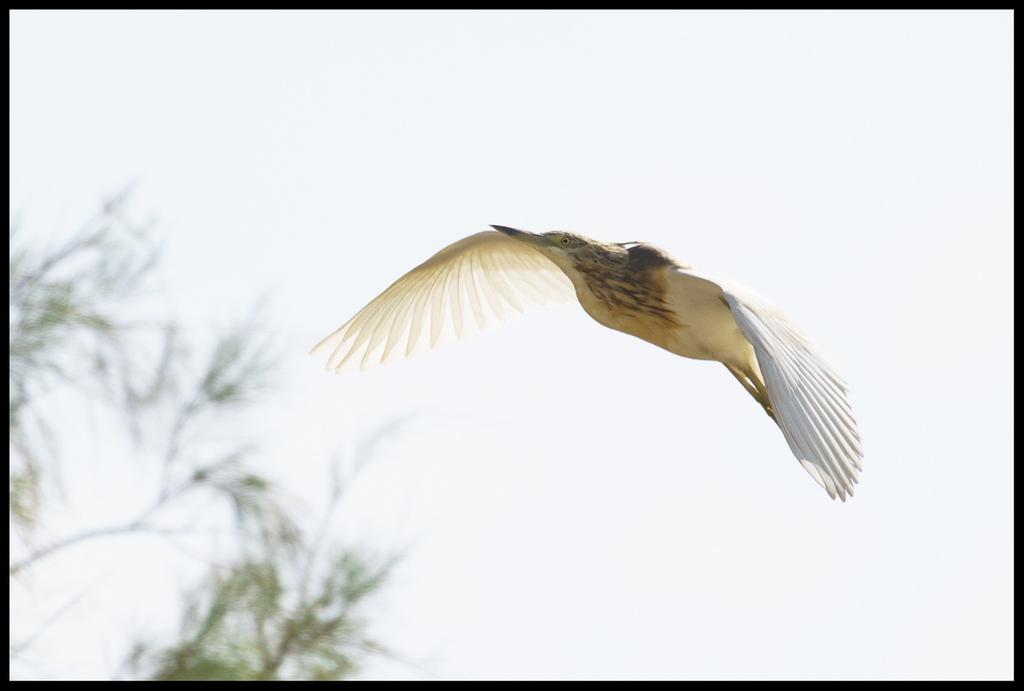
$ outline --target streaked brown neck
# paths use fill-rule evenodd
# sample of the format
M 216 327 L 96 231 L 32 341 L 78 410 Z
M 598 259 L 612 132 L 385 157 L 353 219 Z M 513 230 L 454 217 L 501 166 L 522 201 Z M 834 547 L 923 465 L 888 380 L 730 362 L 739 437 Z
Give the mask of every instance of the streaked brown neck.
M 577 274 L 591 294 L 593 301 L 580 299 L 589 313 L 601 323 L 623 330 L 623 325 L 638 320 L 652 320 L 666 327 L 679 326 L 665 303 L 665 283 L 660 273 L 677 265 L 667 254 L 652 245 L 638 244 L 627 247 L 596 242 L 573 253 L 572 260 Z M 605 313 L 600 315 L 592 312 L 591 308 Z

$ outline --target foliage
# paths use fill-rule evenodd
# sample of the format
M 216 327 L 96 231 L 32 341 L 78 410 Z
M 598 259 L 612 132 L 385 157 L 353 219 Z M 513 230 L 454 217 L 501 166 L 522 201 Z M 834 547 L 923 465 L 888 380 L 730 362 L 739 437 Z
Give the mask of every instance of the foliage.
M 330 517 L 341 496 L 340 482 L 334 477 L 330 508 L 316 535 L 310 538 L 287 509 L 272 481 L 251 466 L 256 443 L 227 441 L 220 430 L 244 428 L 245 415 L 269 389 L 277 359 L 256 315 L 216 335 L 208 347 L 182 336 L 183 328 L 161 311 L 148 282 L 160 256 L 150 229 L 127 220 L 127 191 L 103 205 L 99 213 L 68 240 L 48 252 L 30 246 L 15 222 L 10 230 L 10 524 L 22 537 L 19 547 L 11 546 L 10 575 L 17 579 L 51 555 L 69 547 L 128 533 L 170 535 L 167 517 L 186 502 L 217 504 L 233 517 L 238 549 L 232 564 L 212 568 L 185 599 L 182 624 L 176 638 L 163 643 L 138 643 L 127 657 L 132 674 L 160 679 L 338 679 L 351 675 L 365 655 L 385 652 L 366 636 L 365 603 L 385 582 L 392 560 L 379 563 L 337 545 L 324 546 Z M 50 417 L 49 396 L 76 392 L 80 407 L 102 405 L 123 424 L 122 430 L 158 466 L 159 484 L 147 509 L 114 525 L 93 527 L 43 544 L 36 539 L 50 510 L 60 510 L 60 492 L 43 491 L 60 485 L 62 461 L 74 453 L 61 445 L 60 427 Z M 12 659 L 39 637 L 37 631 L 11 644 Z
M 340 552 L 331 559 L 315 591 L 307 595 L 304 587 L 288 587 L 288 560 L 272 559 L 240 562 L 224 575 L 215 575 L 189 597 L 177 643 L 155 651 L 140 642 L 133 651 L 129 663 L 134 670 L 150 668 L 152 678 L 163 680 L 225 679 L 244 680 L 269 680 L 285 678 L 324 680 L 344 678 L 356 670 L 360 658 L 367 653 L 386 654 L 386 650 L 363 634 L 365 623 L 358 612 L 363 601 L 380 587 L 391 565 L 374 566 L 352 552 Z
M 47 252 L 36 252 L 25 243 L 17 222 L 9 227 L 10 267 L 9 429 L 11 458 L 11 516 L 14 526 L 28 529 L 36 519 L 44 464 L 54 461 L 54 432 L 45 415 L 39 413 L 37 403 L 56 388 L 72 387 L 92 393 L 101 392 L 133 417 L 136 410 L 159 397 L 167 380 L 166 368 L 158 365 L 148 382 L 125 346 L 125 336 L 136 325 L 114 317 L 156 263 L 158 254 L 145 229 L 128 223 L 121 214 L 127 191 L 107 202 L 99 213 L 63 244 Z M 162 333 L 168 353 L 174 338 L 168 324 Z

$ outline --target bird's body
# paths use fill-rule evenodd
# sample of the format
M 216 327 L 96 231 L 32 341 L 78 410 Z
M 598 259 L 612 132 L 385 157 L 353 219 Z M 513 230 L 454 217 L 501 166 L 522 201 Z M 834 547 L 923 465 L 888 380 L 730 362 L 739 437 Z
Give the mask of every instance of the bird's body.
M 583 308 L 597 323 L 642 339 L 685 358 L 720 361 L 779 426 L 800 463 L 831 496 L 846 500 L 856 482 L 862 454 L 858 432 L 846 396 L 845 383 L 827 364 L 786 316 L 757 294 L 737 284 L 702 274 L 653 246 L 641 243 L 607 244 L 570 233 L 534 234 L 494 225 L 499 232 L 486 231 L 458 241 L 400 278 L 352 319 L 317 345 L 314 352 L 333 347 L 327 368 L 339 371 L 361 353 L 361 366 L 388 361 L 401 341 L 406 340 L 406 356 L 416 351 L 429 320 L 430 346 L 436 345 L 446 330 L 461 338 L 473 322 L 483 329 L 488 311 L 501 321 L 510 307 L 522 312 L 523 298 L 541 301 L 566 295 L 569 282 Z
M 626 248 L 620 245 L 612 260 L 593 260 L 587 256 L 571 258 L 562 268 L 573 283 L 578 298 L 585 311 L 601 325 L 638 337 L 683 357 L 720 360 L 742 354 L 732 351 L 740 344 L 732 337 L 739 335 L 728 309 L 718 298 L 721 292 L 715 285 L 701 279 L 661 250 L 650 245 L 638 243 Z M 752 353 L 744 339 L 745 353 Z

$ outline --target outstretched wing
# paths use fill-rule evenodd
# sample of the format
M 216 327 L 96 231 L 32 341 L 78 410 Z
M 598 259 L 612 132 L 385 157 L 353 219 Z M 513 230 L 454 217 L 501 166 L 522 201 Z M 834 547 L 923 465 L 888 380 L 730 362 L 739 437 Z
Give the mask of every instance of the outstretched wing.
M 527 244 L 499 232 L 484 231 L 455 242 L 401 277 L 347 322 L 315 346 L 310 354 L 331 351 L 326 368 L 339 372 L 358 361 L 362 370 L 378 363 L 385 363 L 398 354 L 409 357 L 426 346 L 432 348 L 452 335 L 459 338 L 520 313 L 529 303 L 560 302 L 572 295 L 572 284 L 559 268 L 538 250 Z
M 792 451 L 806 470 L 835 499 L 853 495 L 853 485 L 857 483 L 863 454 L 859 435 L 847 396 L 846 383 L 813 348 L 807 339 L 785 315 L 758 296 L 736 288 L 723 286 L 723 295 L 741 331 L 753 347 L 777 421 Z

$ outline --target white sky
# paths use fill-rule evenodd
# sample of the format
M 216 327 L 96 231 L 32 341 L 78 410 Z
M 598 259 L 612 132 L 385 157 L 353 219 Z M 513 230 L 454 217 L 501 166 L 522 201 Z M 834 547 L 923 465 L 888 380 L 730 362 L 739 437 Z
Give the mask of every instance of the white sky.
M 16 13 L 11 16 L 11 200 L 34 234 L 66 229 L 87 216 L 102 196 L 139 179 L 133 210 L 158 217 L 167 248 L 162 277 L 179 318 L 198 326 L 226 323 L 267 293 L 289 370 L 266 444 L 281 462 L 271 470 L 300 502 L 313 504 L 323 496 L 325 457 L 400 415 L 418 415 L 384 446 L 355 489 L 337 530 L 372 545 L 412 547 L 376 615 L 377 637 L 420 667 L 376 660 L 366 677 L 907 678 L 1012 677 L 1012 15 L 1008 12 L 560 13 L 556 12 Z M 865 444 L 865 471 L 853 501 L 833 503 L 796 462 L 779 431 L 719 364 L 686 360 L 593 323 L 576 305 L 533 313 L 513 325 L 386 368 L 336 378 L 305 352 L 397 277 L 443 246 L 494 223 L 536 230 L 571 229 L 607 241 L 649 240 L 701 269 L 741 281 L 769 297 L 796 318 L 847 378 Z M 125 637 L 145 624 L 174 625 L 173 596 L 188 579 L 142 566 L 132 539 L 107 549 L 103 567 L 66 561 L 78 583 L 99 582 L 15 676 L 77 677 L 109 674 Z M 87 464 L 95 506 L 131 514 L 102 494 L 109 481 Z M 88 512 L 67 525 L 106 523 Z

